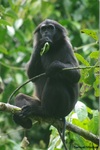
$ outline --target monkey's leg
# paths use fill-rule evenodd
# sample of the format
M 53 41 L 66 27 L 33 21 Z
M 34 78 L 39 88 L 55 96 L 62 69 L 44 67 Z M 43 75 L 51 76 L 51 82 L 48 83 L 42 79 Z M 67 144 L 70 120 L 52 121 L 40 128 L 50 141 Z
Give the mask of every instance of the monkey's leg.
M 34 97 L 30 97 L 26 95 L 22 94 L 18 94 L 15 100 L 15 105 L 22 108 L 23 110 L 24 107 L 31 106 L 31 105 L 35 107 L 38 107 L 36 106 L 40 105 L 40 101 L 39 101 L 37 97 L 37 99 Z M 28 119 L 30 118 L 26 116 L 26 118 L 24 113 L 24 118 L 21 111 L 20 113 L 17 113 L 13 115 L 13 118 L 16 123 L 21 125 L 22 127 L 27 128 L 27 129 L 32 127 L 32 123 L 31 119 Z M 30 111 L 32 111 L 31 108 Z

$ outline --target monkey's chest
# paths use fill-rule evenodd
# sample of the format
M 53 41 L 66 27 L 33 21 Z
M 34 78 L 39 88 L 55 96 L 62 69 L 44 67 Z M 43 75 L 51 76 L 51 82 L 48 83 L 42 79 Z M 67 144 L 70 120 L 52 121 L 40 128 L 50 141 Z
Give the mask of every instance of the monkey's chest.
M 54 60 L 53 58 L 46 57 L 42 57 L 41 60 L 43 68 L 46 70 Z
M 48 54 L 50 55 L 45 55 L 41 57 L 41 62 L 44 69 L 45 70 L 47 70 L 50 65 L 55 61 L 59 61 L 64 62 L 64 59 L 65 55 L 64 57 L 60 57 L 59 53 L 55 54 L 50 54 L 52 55 Z

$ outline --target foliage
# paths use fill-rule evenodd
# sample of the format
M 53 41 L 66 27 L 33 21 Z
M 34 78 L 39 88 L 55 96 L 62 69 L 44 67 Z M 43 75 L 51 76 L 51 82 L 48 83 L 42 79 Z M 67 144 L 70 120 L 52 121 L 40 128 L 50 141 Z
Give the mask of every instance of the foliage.
M 20 85 L 27 80 L 26 70 L 25 67 L 28 61 L 33 50 L 32 45 L 32 35 L 35 28 L 38 24 L 46 18 L 50 18 L 56 20 L 60 23 L 67 28 L 69 37 L 74 48 L 76 57 L 79 60 L 80 66 L 95 66 L 90 69 L 81 69 L 80 91 L 80 95 L 79 99 L 81 102 L 76 104 L 75 110 L 70 115 L 66 117 L 66 120 L 71 122 L 76 125 L 81 127 L 97 135 L 98 135 L 98 119 L 99 87 L 99 67 L 98 69 L 99 61 L 98 40 L 98 1 L 94 0 L 91 1 L 87 0 L 72 0 L 74 1 L 66 0 L 36 0 L 32 1 L 20 0 L 0 0 L 0 92 L 2 92 L 0 96 L 0 101 L 7 102 L 8 98 L 13 91 Z M 40 125 L 36 123 L 31 130 L 27 133 L 30 143 L 29 149 L 45 149 L 48 144 L 50 134 L 49 150 L 54 149 L 62 149 L 62 144 L 59 135 L 53 127 L 49 129 L 49 125 L 45 124 Z M 16 150 L 20 149 L 20 144 L 23 137 L 23 129 L 17 125 L 15 125 L 10 114 L 0 113 L 0 149 L 3 150 L 3 149 L 8 150 L 12 149 Z M 66 141 L 71 150 L 78 149 L 87 148 L 87 150 L 91 147 L 97 147 L 92 142 L 87 141 L 78 135 L 72 132 L 66 131 Z M 30 82 L 19 91 L 31 95 L 34 91 L 33 86 Z M 51 130 L 52 130 L 52 134 L 50 135 Z
M 66 121 L 70 122 L 90 132 L 92 132 L 92 133 L 97 135 L 98 133 L 99 121 L 99 117 L 98 119 L 99 114 L 97 110 L 92 110 L 85 105 L 81 102 L 78 101 L 75 107 L 75 111 L 71 112 L 71 113 L 67 118 L 66 116 Z M 66 131 L 66 138 L 65 136 L 66 142 L 70 150 L 80 149 L 84 148 L 84 149 L 88 148 L 86 149 L 91 148 L 89 149 L 97 148 L 97 145 L 93 144 L 92 142 L 88 141 L 85 139 L 81 137 L 77 134 L 74 133 L 74 135 L 72 132 Z M 51 139 L 49 149 L 50 150 L 54 149 L 54 147 L 59 148 L 57 149 L 61 149 L 62 145 L 60 138 L 57 131 L 54 127 L 51 127 L 51 128 L 53 131 L 51 137 Z

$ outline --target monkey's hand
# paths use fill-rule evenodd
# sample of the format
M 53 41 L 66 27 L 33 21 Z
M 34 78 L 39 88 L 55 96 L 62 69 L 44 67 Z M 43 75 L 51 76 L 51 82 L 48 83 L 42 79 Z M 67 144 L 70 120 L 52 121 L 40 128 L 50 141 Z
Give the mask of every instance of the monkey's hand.
M 22 107 L 22 110 L 20 114 L 20 117 L 24 118 L 28 118 L 32 116 L 33 112 L 33 108 L 32 105 L 26 105 Z
M 51 39 L 50 39 L 47 37 L 40 39 L 39 44 L 40 42 L 41 47 L 43 48 L 46 42 L 48 42 L 50 46 L 51 44 L 52 46 L 52 42 Z
M 20 116 L 24 118 L 31 118 L 40 114 L 38 113 L 41 113 L 41 109 L 40 102 L 39 100 L 35 100 L 31 102 L 32 103 L 28 105 L 24 105 L 22 108 L 22 112 L 21 110 Z
M 59 76 L 61 72 L 63 67 L 63 63 L 62 63 L 59 61 L 54 61 L 48 68 L 46 71 L 46 75 L 53 78 L 58 77 L 59 77 Z

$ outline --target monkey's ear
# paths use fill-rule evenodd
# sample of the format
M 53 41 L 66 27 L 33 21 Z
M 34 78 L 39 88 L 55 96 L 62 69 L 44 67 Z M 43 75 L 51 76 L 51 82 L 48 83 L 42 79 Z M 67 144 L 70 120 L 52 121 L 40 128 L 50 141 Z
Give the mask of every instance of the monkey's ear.
M 33 35 L 33 46 L 34 48 L 37 44 L 38 45 L 39 40 L 37 40 L 41 38 L 39 32 L 35 32 Z
M 34 32 L 34 34 L 38 32 L 40 29 L 41 25 L 43 22 L 39 24 L 36 28 Z

